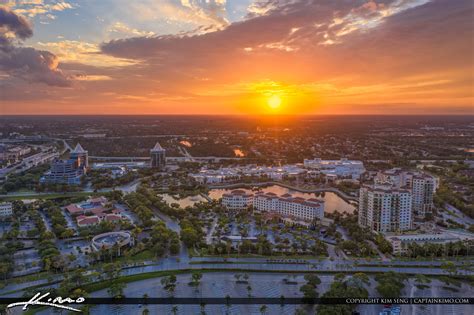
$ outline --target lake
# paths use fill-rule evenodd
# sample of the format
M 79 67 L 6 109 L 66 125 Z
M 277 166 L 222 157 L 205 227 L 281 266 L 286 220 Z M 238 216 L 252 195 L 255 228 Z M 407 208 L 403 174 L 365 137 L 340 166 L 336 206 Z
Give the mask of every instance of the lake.
M 266 187 L 260 188 L 261 191 L 266 192 L 271 192 L 280 195 L 288 193 L 296 197 L 311 198 L 317 198 L 325 201 L 325 213 L 332 213 L 336 211 L 343 212 L 354 213 L 355 207 L 340 197 L 335 193 L 331 192 L 317 193 L 305 193 L 296 191 L 277 185 L 272 185 Z M 182 209 L 188 206 L 192 206 L 198 202 L 206 202 L 207 200 L 200 195 L 186 197 L 181 199 L 178 199 L 169 194 L 160 194 L 159 196 L 163 198 L 163 200 L 169 204 L 174 203 L 178 203 Z M 233 188 L 231 189 L 211 189 L 209 192 L 209 197 L 216 200 L 221 198 L 224 193 L 237 189 L 255 193 L 256 192 L 246 188 Z
M 336 211 L 341 212 L 345 211 L 349 213 L 353 213 L 356 207 L 350 204 L 340 197 L 335 193 L 331 192 L 317 193 L 305 193 L 292 190 L 285 187 L 274 185 L 265 187 L 259 189 L 264 192 L 270 192 L 274 193 L 278 195 L 282 195 L 287 193 L 291 194 L 296 197 L 311 198 L 317 197 L 315 198 L 321 199 L 325 201 L 325 212 L 332 213 Z M 237 189 L 255 193 L 256 192 L 249 189 L 241 188 L 233 188 L 231 189 L 214 189 L 210 190 L 209 195 L 212 199 L 217 199 L 221 198 L 224 193 Z

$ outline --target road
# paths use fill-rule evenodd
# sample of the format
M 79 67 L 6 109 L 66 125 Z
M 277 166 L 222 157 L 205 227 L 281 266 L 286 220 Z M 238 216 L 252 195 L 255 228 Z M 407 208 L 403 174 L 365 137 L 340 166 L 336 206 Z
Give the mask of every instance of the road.
M 174 257 L 162 258 L 156 261 L 148 261 L 143 264 L 128 265 L 128 268 L 122 270 L 121 274 L 125 276 L 157 271 L 161 271 L 198 269 L 212 269 L 227 270 L 238 269 L 258 271 L 293 272 L 298 271 L 305 272 L 309 271 L 339 273 L 340 272 L 364 272 L 368 273 L 373 272 L 386 272 L 393 271 L 397 273 L 435 275 L 447 275 L 448 273 L 439 267 L 445 261 L 401 261 L 397 260 L 389 262 L 369 261 L 361 259 L 357 261 L 351 260 L 344 260 L 338 259 L 334 260 L 326 259 L 322 260 L 310 259 L 274 259 L 272 264 L 268 261 L 273 258 L 253 258 L 195 257 L 189 258 L 186 251 L 181 251 L 180 255 Z M 18 284 L 10 283 L 0 290 L 0 295 L 15 290 L 22 290 L 34 285 L 47 284 L 47 279 Z M 474 272 L 458 268 L 458 274 L 463 275 L 474 275 Z M 468 264 L 473 265 L 474 260 L 468 260 L 454 263 L 460 266 Z M 52 280 L 61 280 L 63 275 L 55 275 Z M 363 264 L 371 264 L 370 267 Z

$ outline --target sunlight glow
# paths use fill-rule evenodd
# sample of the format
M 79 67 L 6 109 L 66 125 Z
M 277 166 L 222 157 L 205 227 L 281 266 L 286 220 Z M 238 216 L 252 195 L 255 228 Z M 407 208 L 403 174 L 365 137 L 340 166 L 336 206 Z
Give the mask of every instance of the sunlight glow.
M 267 101 L 268 106 L 273 109 L 275 109 L 279 108 L 281 104 L 281 100 L 280 96 L 276 95 L 272 95 Z

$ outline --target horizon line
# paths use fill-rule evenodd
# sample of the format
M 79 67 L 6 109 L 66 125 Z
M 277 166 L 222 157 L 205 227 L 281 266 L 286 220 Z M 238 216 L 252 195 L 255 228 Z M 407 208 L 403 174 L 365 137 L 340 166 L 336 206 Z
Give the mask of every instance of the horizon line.
M 366 114 L 213 114 L 209 113 L 201 114 L 187 114 L 179 113 L 171 114 L 167 113 L 159 114 L 93 114 L 89 113 L 81 114 L 59 113 L 57 114 L 2 114 L 0 118 L 5 117 L 19 117 L 36 116 L 40 117 L 57 116 L 93 116 L 97 117 L 118 116 L 197 116 L 195 117 L 204 116 L 220 116 L 249 117 L 303 117 L 326 116 L 353 116 L 357 117 L 364 116 L 378 116 L 393 117 L 408 116 L 423 117 L 431 116 L 440 117 L 447 116 L 474 117 L 474 113 L 454 114 L 421 114 L 371 114 L 370 113 Z

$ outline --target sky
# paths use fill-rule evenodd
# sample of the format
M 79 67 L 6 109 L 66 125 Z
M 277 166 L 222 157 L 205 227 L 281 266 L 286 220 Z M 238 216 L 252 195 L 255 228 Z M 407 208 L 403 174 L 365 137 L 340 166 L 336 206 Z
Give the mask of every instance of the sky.
M 474 1 L 468 0 L 116 0 L 0 0 L 0 115 L 21 114 L 227 114 L 355 115 L 359 114 L 420 115 L 474 114 Z

